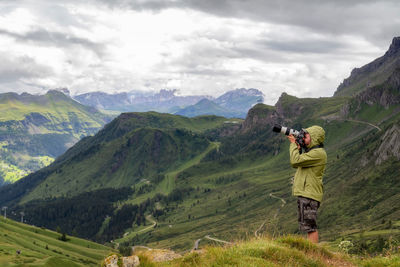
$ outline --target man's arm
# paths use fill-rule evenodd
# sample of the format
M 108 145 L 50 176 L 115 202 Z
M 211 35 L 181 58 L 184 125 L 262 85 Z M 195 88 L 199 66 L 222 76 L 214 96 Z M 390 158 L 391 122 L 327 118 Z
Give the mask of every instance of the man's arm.
M 300 154 L 299 151 L 298 147 L 296 143 L 291 143 L 290 146 L 289 150 L 290 156 L 290 162 L 293 168 L 302 167 L 309 167 L 321 165 L 322 161 L 321 154 L 316 150 L 312 150 L 309 152 Z

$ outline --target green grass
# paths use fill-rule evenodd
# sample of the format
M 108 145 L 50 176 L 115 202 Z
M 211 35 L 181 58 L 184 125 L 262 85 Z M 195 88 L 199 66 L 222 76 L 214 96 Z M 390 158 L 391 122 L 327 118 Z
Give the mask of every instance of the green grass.
M 139 254 L 144 261 L 143 266 L 202 266 L 251 266 L 255 267 L 260 266 L 313 266 L 317 267 L 330 266 L 353 266 L 353 259 L 345 255 L 332 253 L 323 247 L 312 244 L 300 237 L 296 236 L 288 236 L 279 239 L 263 238 L 244 241 L 238 241 L 233 244 L 222 247 L 215 245 L 211 246 L 207 246 L 200 252 L 187 253 L 183 257 L 171 261 L 159 262 L 156 264 L 151 262 L 152 254 L 158 252 L 146 251 Z
M 165 174 L 165 178 L 158 184 L 157 184 L 156 188 L 149 193 L 148 194 L 144 194 L 138 197 L 136 197 L 132 200 L 127 202 L 133 204 L 139 204 L 148 198 L 154 197 L 158 193 L 162 194 L 167 195 L 172 192 L 175 187 L 175 182 L 179 173 L 195 165 L 199 164 L 206 154 L 210 152 L 210 151 L 219 147 L 219 143 L 215 142 L 211 142 L 207 149 L 193 158 L 185 162 L 181 165 L 172 171 Z M 141 186 L 140 182 L 137 186 Z
M 19 223 L 8 219 L 0 218 L 0 260 L 1 266 L 85 266 L 99 266 L 101 262 L 113 249 L 85 240 L 74 237 L 68 236 L 70 240 L 66 242 L 58 240 L 60 234 L 49 230 Z M 21 254 L 17 255 L 17 250 L 21 250 Z
M 0 160 L 0 176 L 3 180 L 4 183 L 13 183 L 32 172 L 49 165 L 54 161 L 54 158 L 47 156 L 32 156 L 25 154 L 15 153 L 13 162 L 16 161 L 18 165 L 15 165 L 9 162 Z M 0 151 L 2 150 L 0 147 Z
M 17 121 L 24 120 L 26 116 L 32 113 L 39 113 L 54 124 L 58 124 L 64 122 L 71 122 L 71 120 L 76 119 L 80 121 L 85 122 L 87 127 L 95 127 L 100 128 L 102 125 L 93 118 L 97 115 L 99 120 L 100 113 L 89 114 L 86 106 L 81 105 L 59 92 L 52 91 L 42 96 L 29 96 L 29 100 L 23 97 L 13 97 L 6 99 L 0 97 L 0 122 L 16 120 Z M 72 129 L 72 126 L 67 126 L 71 129 Z M 74 113 L 74 117 L 70 115 Z
M 147 267 L 159 266 L 163 267 L 172 267 L 177 266 L 181 267 L 204 266 L 229 266 L 258 267 L 271 266 L 275 267 L 286 266 L 291 267 L 299 266 L 316 267 L 335 266 L 339 267 L 348 266 L 379 267 L 399 266 L 400 262 L 400 254 L 379 255 L 374 257 L 370 257 L 349 255 L 343 252 L 334 252 L 324 244 L 315 245 L 299 236 L 290 235 L 278 238 L 262 237 L 236 241 L 230 245 L 221 246 L 217 244 L 211 244 L 204 247 L 199 251 L 195 251 L 184 253 L 182 257 L 172 260 L 167 260 L 159 262 L 152 261 L 154 258 L 163 254 L 163 251 L 153 250 L 142 250 L 137 252 L 142 266 Z
M 366 104 L 362 104 L 361 106 L 361 110 L 356 113 L 355 116 L 356 118 L 363 121 L 367 121 L 371 123 L 378 124 L 380 123 L 395 113 L 398 113 L 398 107 L 394 106 L 392 106 L 388 108 L 387 109 L 377 104 L 375 104 L 371 106 Z
M 270 197 L 269 193 L 274 191 L 277 195 L 285 197 L 290 190 L 288 183 L 293 170 L 278 167 L 283 161 L 279 158 L 269 161 L 263 160 L 242 162 L 238 167 L 220 168 L 218 172 L 213 171 L 208 175 L 201 172 L 192 176 L 186 181 L 179 181 L 178 186 L 183 186 L 187 183 L 195 188 L 195 192 L 188 197 L 166 216 L 161 217 L 156 228 L 151 231 L 152 238 L 147 241 L 151 245 L 163 248 L 173 248 L 179 250 L 184 250 L 193 246 L 195 240 L 212 232 L 218 233 L 218 237 L 228 241 L 238 235 L 254 235 L 254 231 L 267 219 L 272 218 L 276 211 L 276 206 L 280 205 L 280 201 Z M 236 174 L 239 178 L 221 186 L 217 186 L 214 181 L 222 176 L 235 177 Z M 212 189 L 205 193 L 204 189 Z M 235 225 L 235 230 L 230 226 Z M 269 175 L 266 170 L 270 171 Z

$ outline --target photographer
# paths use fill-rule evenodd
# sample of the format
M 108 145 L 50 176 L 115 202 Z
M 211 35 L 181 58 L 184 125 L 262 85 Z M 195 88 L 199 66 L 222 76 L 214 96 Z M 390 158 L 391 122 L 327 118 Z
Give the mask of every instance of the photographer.
M 327 155 L 323 147 L 323 142 L 325 138 L 325 132 L 323 128 L 319 126 L 313 126 L 304 130 L 304 140 L 302 148 L 298 143 L 293 135 L 289 135 L 288 138 L 291 144 L 289 149 L 290 155 L 290 162 L 292 167 L 297 169 L 294 179 L 293 188 L 293 195 L 298 197 L 298 218 L 300 230 L 308 233 L 308 239 L 314 243 L 318 243 L 318 234 L 316 221 L 317 217 L 317 213 L 323 194 L 323 184 L 322 180 L 327 160 Z

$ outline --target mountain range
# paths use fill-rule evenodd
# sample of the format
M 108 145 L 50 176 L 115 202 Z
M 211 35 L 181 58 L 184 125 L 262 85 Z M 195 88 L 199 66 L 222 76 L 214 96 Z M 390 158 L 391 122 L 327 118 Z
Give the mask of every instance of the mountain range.
M 212 102 L 208 96 L 175 96 L 176 90 L 162 90 L 158 93 L 154 94 L 132 91 L 128 93 L 110 94 L 100 92 L 84 94 L 71 98 L 69 91 L 66 87 L 48 91 L 45 95 L 39 95 L 8 93 L 0 94 L 0 106 L 2 113 L 0 120 L 2 127 L 0 139 L 0 152 L 2 156 L 0 163 L 0 185 L 14 182 L 32 172 L 46 166 L 84 136 L 94 134 L 121 111 L 130 109 L 163 111 L 168 110 L 177 114 L 192 117 L 203 115 L 215 115 L 229 117 L 244 117 L 248 109 L 254 104 L 263 100 L 262 93 L 255 89 L 239 89 L 227 92 Z M 76 100 L 86 103 L 93 107 L 81 105 Z M 103 109 L 101 113 L 97 108 Z
M 290 168 L 288 152 L 289 145 L 284 136 L 271 132 L 273 125 L 280 124 L 299 129 L 312 125 L 321 125 L 326 131 L 325 146 L 328 156 L 324 185 L 325 195 L 320 209 L 318 221 L 322 240 L 338 242 L 344 238 L 349 239 L 363 252 L 383 240 L 400 238 L 400 211 L 397 207 L 400 196 L 399 170 L 400 166 L 400 71 L 396 63 L 400 56 L 397 36 L 377 67 L 370 69 L 371 63 L 353 72 L 338 88 L 333 97 L 311 98 L 299 98 L 283 93 L 275 105 L 256 104 L 248 112 L 244 120 L 207 115 L 192 118 L 154 112 L 137 112 L 121 114 L 93 136 L 83 138 L 47 167 L 41 169 L 14 183 L 0 188 L 0 205 L 6 205 L 17 213 L 23 211 L 29 223 L 54 229 L 58 226 L 68 233 L 98 241 L 118 243 L 120 247 L 145 244 L 154 247 L 187 250 L 200 238 L 211 235 L 224 241 L 264 233 L 275 236 L 284 233 L 297 233 L 296 199 L 292 197 L 290 180 L 296 170 Z M 220 107 L 228 102 L 221 100 Z
M 252 88 L 248 89 L 242 88 L 241 89 L 231 90 L 216 98 L 206 95 L 190 96 L 176 96 L 177 90 L 160 90 L 160 92 L 154 94 L 137 91 L 133 91 L 121 93 L 111 94 L 100 92 L 87 93 L 74 96 L 72 97 L 82 104 L 105 110 L 110 110 L 124 112 L 131 112 L 136 111 L 140 112 L 151 111 L 164 112 L 192 117 L 202 115 L 215 115 L 229 117 L 237 117 L 244 118 L 251 107 L 256 104 L 264 102 L 264 97 L 262 92 Z

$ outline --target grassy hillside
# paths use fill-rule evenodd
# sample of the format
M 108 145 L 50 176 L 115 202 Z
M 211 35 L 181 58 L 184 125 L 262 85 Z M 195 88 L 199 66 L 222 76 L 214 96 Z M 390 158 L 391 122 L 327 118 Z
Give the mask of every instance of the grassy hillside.
M 30 173 L 48 165 L 58 156 L 64 152 L 81 138 L 85 136 L 93 134 L 99 130 L 106 122 L 110 120 L 111 116 L 103 114 L 92 108 L 86 107 L 80 104 L 58 91 L 50 91 L 44 95 L 31 95 L 26 93 L 19 95 L 15 93 L 10 93 L 0 94 L 0 183 L 11 183 Z
M 137 253 L 141 262 L 141 266 L 147 267 L 158 266 L 253 266 L 310 266 L 320 267 L 331 266 L 335 266 L 339 267 L 348 266 L 398 266 L 400 263 L 400 254 L 389 252 L 387 256 L 378 256 L 369 258 L 365 258 L 350 256 L 343 252 L 336 252 L 325 245 L 315 245 L 298 236 L 286 236 L 275 239 L 267 238 L 252 238 L 246 241 L 239 241 L 222 247 L 216 243 L 206 246 L 199 251 L 195 251 L 188 253 L 177 259 L 166 261 L 158 260 L 157 257 L 162 258 L 163 251 L 151 250 L 142 250 Z
M 0 221 L 0 265 L 5 267 L 8 266 L 38 266 L 48 267 L 55 266 L 59 267 L 66 266 L 99 266 L 102 259 L 113 251 L 110 248 L 85 240 L 74 237 L 67 236 L 68 241 L 62 241 L 58 239 L 62 234 L 42 228 L 31 226 L 13 221 L 2 217 Z M 16 253 L 20 250 L 20 254 Z
M 42 199 L 50 197 L 71 196 L 87 191 L 110 187 L 117 188 L 135 185 L 142 181 L 156 184 L 162 181 L 166 173 L 181 168 L 198 155 L 202 153 L 209 147 L 210 143 L 204 136 L 198 134 L 202 131 L 222 125 L 227 122 L 226 118 L 213 116 L 203 116 L 192 118 L 151 112 L 147 113 L 126 113 L 122 114 L 94 136 L 86 138 L 68 151 L 55 162 L 54 166 L 49 167 L 54 170 L 43 178 L 46 180 L 30 190 L 30 194 L 25 196 L 23 202 L 35 199 Z M 172 179 L 168 177 L 164 180 Z
M 326 149 L 329 157 L 325 179 L 325 196 L 320 210 L 319 225 L 322 240 L 339 243 L 342 238 L 350 238 L 355 245 L 355 253 L 381 253 L 394 240 L 398 240 L 397 223 L 400 219 L 395 203 L 399 200 L 400 194 L 396 170 L 398 166 L 398 152 L 388 149 L 397 145 L 384 145 L 400 138 L 396 126 L 400 121 L 400 116 L 393 103 L 387 108 L 376 108 L 380 103 L 365 103 L 362 109 L 351 109 L 349 113 L 343 112 L 353 99 L 345 97 L 302 99 L 283 94 L 275 106 L 257 105 L 250 110 L 245 121 L 241 124 L 225 123 L 226 119 L 216 116 L 191 118 L 157 113 L 125 113 L 110 123 L 95 136 L 83 139 L 48 167 L 27 177 L 15 185 L 0 190 L 0 201 L 3 206 L 6 202 L 16 210 L 30 210 L 31 214 L 26 214 L 26 220 L 53 228 L 67 218 L 79 216 L 76 210 L 67 208 L 84 199 L 101 199 L 104 188 L 130 188 L 117 200 L 111 200 L 98 206 L 90 203 L 78 206 L 95 224 L 86 237 L 97 240 L 113 240 L 123 247 L 146 244 L 158 248 L 171 248 L 178 251 L 184 251 L 193 247 L 197 239 L 207 236 L 229 241 L 265 233 L 276 235 L 284 233 L 297 233 L 296 199 L 292 197 L 290 180 L 296 170 L 289 166 L 288 143 L 283 135 L 272 133 L 271 128 L 276 122 L 298 129 L 316 124 L 321 125 L 326 131 Z M 65 225 L 68 233 L 76 232 L 81 235 L 86 233 L 87 225 L 72 222 Z M 101 210 L 103 215 L 90 217 Z M 388 116 L 387 109 L 394 111 Z

